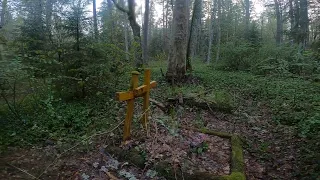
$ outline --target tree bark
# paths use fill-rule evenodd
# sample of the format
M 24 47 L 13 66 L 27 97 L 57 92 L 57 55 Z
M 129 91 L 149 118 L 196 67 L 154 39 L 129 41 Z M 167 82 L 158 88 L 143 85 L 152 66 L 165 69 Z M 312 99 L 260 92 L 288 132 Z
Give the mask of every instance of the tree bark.
M 130 24 L 131 27 L 133 32 L 136 49 L 135 54 L 135 59 L 136 67 L 142 67 L 143 63 L 144 64 L 142 56 L 141 40 L 140 29 L 141 29 L 139 25 L 136 21 L 135 8 L 135 1 L 133 0 L 128 0 L 128 6 L 129 10 L 128 13 L 128 17 Z
M 299 0 L 294 0 L 294 16 L 295 22 L 293 32 L 292 30 L 293 36 L 294 38 L 296 43 L 299 43 L 300 42 L 299 33 L 299 27 L 300 29 L 299 25 L 300 21 L 299 22 L 300 16 L 300 11 Z
M 309 27 L 308 10 L 308 1 L 306 0 L 300 0 L 300 20 L 299 18 L 300 26 L 300 30 L 301 40 L 300 42 L 302 45 L 304 49 L 307 46 L 309 38 Z
M 293 0 L 289 0 L 289 14 L 290 22 L 290 26 L 291 32 L 293 30 L 295 25 L 294 12 L 293 4 Z
M 280 46 L 282 42 L 282 29 L 283 23 L 282 25 L 282 20 L 281 16 L 282 17 L 280 8 L 280 4 L 278 0 L 274 0 L 275 5 L 276 21 L 277 22 L 276 29 L 277 29 L 276 32 L 276 42 L 277 46 Z
M 217 50 L 215 64 L 217 64 L 219 60 L 220 56 L 220 52 L 221 38 L 221 0 L 217 0 L 218 2 L 218 26 L 217 41 L 218 41 L 217 44 Z
M 249 39 L 249 35 L 250 37 L 249 33 L 251 31 L 249 31 L 250 15 L 250 0 L 245 0 L 245 31 L 246 29 L 245 36 L 248 41 Z
M 96 9 L 96 0 L 93 0 L 93 14 L 94 28 L 94 36 L 97 41 L 98 39 L 99 34 L 98 29 L 97 14 Z
M 215 14 L 215 10 L 216 0 L 214 0 L 212 6 L 211 15 L 209 23 L 209 27 L 208 34 L 209 34 L 208 47 L 207 59 L 206 60 L 207 64 L 210 64 L 211 58 L 212 45 L 214 30 L 213 32 L 214 28 L 214 24 Z
M 201 23 L 202 4 L 202 0 L 195 0 L 194 5 L 192 17 L 191 24 L 187 49 L 187 57 L 186 55 L 187 64 L 186 66 L 187 70 L 192 70 L 191 59 L 195 56 L 197 47 L 197 45 L 199 41 L 198 37 Z
M 125 15 L 126 17 L 125 13 L 123 17 L 122 15 L 123 21 L 124 31 L 125 45 L 125 49 L 126 55 L 125 55 L 127 62 L 129 59 L 129 39 L 128 30 L 129 32 L 128 25 L 126 19 Z M 123 8 L 125 5 L 124 0 L 120 0 L 120 4 Z
M 171 45 L 168 61 L 168 66 L 166 76 L 168 80 L 179 79 L 181 79 L 180 80 L 184 78 L 186 73 L 186 50 L 188 23 L 187 15 L 188 11 L 188 0 L 176 0 L 175 2 L 173 15 L 172 34 Z
M 7 6 L 7 0 L 3 0 L 2 2 L 1 17 L 1 22 L 0 26 L 3 27 L 5 25 L 6 21 L 6 17 L 4 16 L 6 16 Z
M 51 33 L 52 25 L 52 15 L 53 5 L 55 0 L 47 0 L 46 3 L 46 32 L 50 41 L 52 42 L 52 31 Z
M 145 0 L 145 8 L 144 21 L 143 38 L 143 57 L 144 63 L 147 63 L 148 55 L 148 36 L 149 20 L 149 9 L 150 11 L 149 4 L 149 0 Z

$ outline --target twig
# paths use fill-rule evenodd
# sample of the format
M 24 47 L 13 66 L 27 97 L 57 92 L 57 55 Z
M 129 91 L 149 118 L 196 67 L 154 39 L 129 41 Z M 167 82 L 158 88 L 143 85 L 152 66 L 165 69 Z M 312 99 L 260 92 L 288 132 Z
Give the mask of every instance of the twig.
M 39 175 L 37 179 L 39 179 L 48 169 L 50 167 L 54 164 L 55 164 L 55 161 L 62 157 L 65 154 L 69 151 L 73 149 L 83 143 L 81 142 L 78 143 L 66 150 L 60 154 L 59 153 L 55 159 L 54 159 L 52 163 L 48 165 L 44 171 Z M 115 126 L 115 127 L 110 130 L 104 132 L 98 133 L 96 133 L 82 140 L 83 141 L 93 138 L 93 137 L 102 135 L 107 134 L 112 132 L 120 126 L 124 121 L 121 121 L 120 123 Z
M 149 101 L 153 103 L 158 107 L 164 112 L 166 112 L 168 109 L 164 104 L 155 100 L 151 98 L 148 100 L 151 100 Z
M 128 14 L 129 12 L 130 11 L 122 7 L 116 2 L 114 1 L 116 0 L 112 0 L 116 7 L 118 9 L 123 12 Z
M 183 170 L 183 168 L 180 164 L 181 168 L 182 179 L 185 180 Z
M 175 180 L 179 180 L 177 178 L 176 167 L 174 166 L 175 179 Z
M 13 167 L 24 173 L 28 175 L 34 179 L 40 179 L 38 178 L 33 175 L 29 173 L 25 170 L 15 166 L 11 164 L 7 163 L 8 165 Z
M 112 180 L 118 180 L 118 178 L 113 175 L 109 172 L 106 172 L 107 176 Z

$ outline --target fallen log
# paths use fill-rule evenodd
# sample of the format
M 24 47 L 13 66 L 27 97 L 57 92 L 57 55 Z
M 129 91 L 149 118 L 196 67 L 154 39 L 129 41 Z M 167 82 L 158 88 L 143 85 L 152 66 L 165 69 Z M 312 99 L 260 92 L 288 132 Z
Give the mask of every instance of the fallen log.
M 151 99 L 149 100 L 164 112 L 167 113 L 171 112 L 170 111 L 170 109 L 177 105 L 185 105 L 191 107 L 196 107 L 204 110 L 208 110 L 212 112 L 217 111 L 225 112 L 227 113 L 231 113 L 232 111 L 232 107 L 230 104 L 226 103 L 217 103 L 213 101 L 209 100 L 208 100 L 205 98 L 201 98 L 197 96 L 195 97 L 186 97 L 178 96 L 180 97 L 171 98 L 167 98 L 166 103 L 162 103 L 153 99 Z

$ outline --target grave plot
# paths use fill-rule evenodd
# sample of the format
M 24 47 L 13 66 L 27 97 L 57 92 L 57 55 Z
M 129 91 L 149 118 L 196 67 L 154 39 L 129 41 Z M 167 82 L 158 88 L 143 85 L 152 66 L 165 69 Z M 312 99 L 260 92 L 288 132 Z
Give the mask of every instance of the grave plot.
M 117 93 L 118 100 L 123 101 L 127 101 L 127 113 L 125 121 L 123 142 L 121 146 L 110 146 L 105 149 L 108 152 L 117 156 L 120 160 L 127 161 L 141 168 L 153 168 L 160 176 L 164 176 L 167 179 L 229 179 L 240 180 L 245 179 L 243 154 L 241 140 L 237 135 L 221 132 L 217 132 L 206 129 L 201 129 L 191 128 L 187 126 L 182 126 L 178 120 L 163 114 L 157 117 L 152 116 L 152 121 L 148 122 L 147 113 L 151 114 L 149 104 L 149 95 L 151 83 L 146 77 L 150 78 L 150 70 L 145 71 L 145 85 L 137 87 L 138 74 L 133 72 L 130 91 L 126 92 Z M 142 125 L 145 129 L 137 128 L 133 128 L 133 136 L 130 136 L 132 123 L 134 104 L 134 98 L 144 96 L 144 102 L 141 118 Z

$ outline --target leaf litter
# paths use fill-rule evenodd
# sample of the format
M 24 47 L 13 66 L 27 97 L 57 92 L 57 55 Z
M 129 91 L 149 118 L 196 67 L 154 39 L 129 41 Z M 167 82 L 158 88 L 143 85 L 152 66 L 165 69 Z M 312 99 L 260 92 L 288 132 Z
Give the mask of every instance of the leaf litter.
M 270 179 L 274 178 L 283 179 L 294 179 L 291 174 L 296 160 L 295 149 L 294 141 L 291 129 L 283 126 L 276 126 L 270 122 L 267 112 L 254 117 L 250 117 L 250 121 L 244 122 L 236 115 L 227 115 L 216 112 L 213 114 L 207 111 L 201 111 L 202 120 L 196 120 L 198 115 L 198 110 L 190 108 L 186 108 L 178 115 L 177 119 L 171 119 L 156 109 L 152 116 L 149 137 L 141 129 L 140 125 L 134 126 L 133 133 L 133 139 L 136 139 L 132 146 L 145 154 L 147 163 L 146 169 L 141 169 L 137 167 L 129 162 L 119 161 L 106 152 L 100 152 L 105 145 L 106 139 L 101 139 L 95 140 L 88 150 L 79 149 L 71 152 L 66 156 L 61 158 L 56 162 L 43 174 L 42 179 L 141 179 L 165 179 L 159 176 L 157 172 L 153 170 L 151 164 L 160 161 L 165 161 L 169 163 L 174 167 L 178 167 L 191 174 L 196 171 L 205 172 L 210 172 L 217 175 L 224 175 L 230 173 L 230 141 L 217 137 L 178 128 L 176 121 L 181 125 L 191 127 L 205 128 L 220 131 L 239 134 L 247 140 L 244 153 L 245 159 L 247 179 Z M 0 179 L 31 179 L 26 173 L 21 172 L 22 169 L 35 176 L 40 174 L 54 159 L 54 157 L 62 150 L 56 145 L 41 147 L 33 147 L 28 149 L 14 148 L 10 148 L 8 154 L 0 156 Z M 115 145 L 120 142 L 121 132 L 121 128 L 118 132 L 112 132 L 113 136 L 108 136 L 107 145 Z

